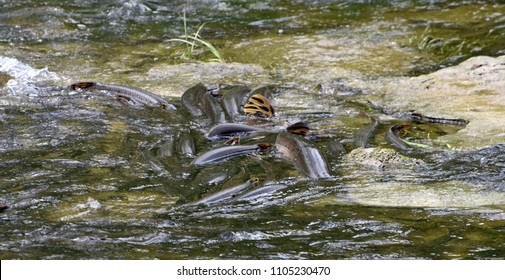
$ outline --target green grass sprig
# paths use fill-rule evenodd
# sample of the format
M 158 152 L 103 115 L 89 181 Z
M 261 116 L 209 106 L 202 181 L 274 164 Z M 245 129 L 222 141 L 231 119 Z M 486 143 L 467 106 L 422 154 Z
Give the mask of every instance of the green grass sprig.
M 188 34 L 188 30 L 185 12 L 183 19 L 184 23 L 184 34 L 178 38 L 174 38 L 167 40 L 170 42 L 179 42 L 183 43 L 187 46 L 184 56 L 189 59 L 194 59 L 194 53 L 196 48 L 202 47 L 206 49 L 212 53 L 214 57 L 209 61 L 224 63 L 225 61 L 218 50 L 208 41 L 201 37 L 200 33 L 205 24 L 201 24 L 198 28 L 197 31 L 191 34 Z

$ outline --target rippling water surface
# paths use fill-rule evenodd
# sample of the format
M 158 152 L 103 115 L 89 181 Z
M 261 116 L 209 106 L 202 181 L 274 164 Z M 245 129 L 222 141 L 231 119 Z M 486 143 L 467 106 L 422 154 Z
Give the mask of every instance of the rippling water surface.
M 353 86 L 355 79 L 375 84 L 385 77 L 412 76 L 456 64 L 473 55 L 504 55 L 505 5 L 492 1 L 212 1 L 40 1 L 0 1 L 0 204 L 10 207 L 0 213 L 0 259 L 172 259 L 205 258 L 260 259 L 501 259 L 505 258 L 505 146 L 500 144 L 478 149 L 453 148 L 436 141 L 437 136 L 455 132 L 453 127 L 420 125 L 420 134 L 411 136 L 431 146 L 428 150 L 417 150 L 396 166 L 373 166 L 354 161 L 332 149 L 335 142 L 342 143 L 349 155 L 355 135 L 371 122 L 362 112 L 373 113 L 366 100 L 374 94 Z M 245 84 L 251 88 L 268 84 L 278 87 L 271 100 L 278 114 L 272 121 L 239 118 L 242 123 L 278 130 L 298 121 L 306 121 L 316 133 L 331 137 L 311 140 L 328 161 L 330 178 L 307 179 L 272 150 L 257 157 L 237 157 L 216 165 L 197 167 L 190 164 L 196 156 L 223 144 L 204 138 L 211 126 L 204 118 L 192 118 L 179 103 L 183 91 L 199 82 L 209 86 L 217 84 Z M 92 81 L 141 87 L 161 95 L 177 107 L 178 111 L 131 107 L 106 94 L 69 90 L 65 87 L 77 81 Z M 220 49 L 228 64 L 199 63 L 212 57 L 206 50 L 196 50 L 194 61 L 181 57 L 186 48 L 168 40 L 183 34 L 183 12 L 191 33 L 203 22 L 202 36 Z M 277 190 L 248 199 L 208 206 L 191 204 L 209 194 L 244 183 L 251 178 L 258 178 L 261 185 Z M 384 116 L 365 147 L 392 150 L 383 135 L 390 125 L 402 122 Z M 275 143 L 275 134 L 244 139 L 242 144 Z M 187 153 L 185 138 L 195 142 L 196 154 Z

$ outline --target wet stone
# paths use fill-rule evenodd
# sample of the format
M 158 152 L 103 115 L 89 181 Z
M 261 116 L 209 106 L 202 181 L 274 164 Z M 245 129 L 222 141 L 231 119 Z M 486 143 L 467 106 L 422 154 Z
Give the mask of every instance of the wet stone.
M 505 136 L 505 98 L 505 56 L 495 57 L 480 56 L 471 58 L 455 66 L 450 67 L 425 75 L 409 78 L 403 78 L 386 81 L 379 88 L 384 94 L 380 103 L 385 106 L 405 110 L 416 110 L 427 115 L 449 118 L 462 118 L 470 121 L 465 128 L 456 133 L 441 137 L 437 141 L 441 143 L 446 143 L 453 147 L 467 149 L 481 148 L 487 146 L 505 142 Z
M 376 170 L 391 170 L 395 168 L 404 167 L 420 166 L 425 163 L 421 160 L 415 159 L 404 156 L 392 149 L 386 148 L 358 148 L 353 150 L 348 154 L 344 156 L 344 162 L 353 165 L 359 165 L 369 167 Z

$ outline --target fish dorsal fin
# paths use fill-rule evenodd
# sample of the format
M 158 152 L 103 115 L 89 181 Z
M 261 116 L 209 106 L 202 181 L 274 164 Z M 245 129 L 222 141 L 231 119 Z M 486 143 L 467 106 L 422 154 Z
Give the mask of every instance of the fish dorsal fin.
M 270 103 L 263 95 L 259 94 L 253 94 L 249 99 L 247 103 L 245 104 L 244 109 L 245 114 L 255 116 L 268 118 L 273 117 L 275 113 L 274 109 Z

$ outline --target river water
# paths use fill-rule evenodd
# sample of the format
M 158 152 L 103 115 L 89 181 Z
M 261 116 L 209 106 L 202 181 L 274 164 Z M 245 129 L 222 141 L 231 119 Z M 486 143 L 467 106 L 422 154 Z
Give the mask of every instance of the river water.
M 377 100 L 381 94 L 359 88 L 399 77 L 416 76 L 457 64 L 470 57 L 480 55 L 498 56 L 505 54 L 505 4 L 500 1 L 146 1 L 135 0 L 107 1 L 0 1 L 0 204 L 10 207 L 0 213 L 0 259 L 503 259 L 505 255 L 505 148 L 502 143 L 476 149 L 436 141 L 437 136 L 454 133 L 454 128 L 425 125 L 413 137 L 432 148 L 411 154 L 398 166 L 369 166 L 351 161 L 348 156 L 331 151 L 331 143 L 340 142 L 350 154 L 354 135 L 371 123 L 363 114 L 368 100 Z M 328 161 L 330 178 L 308 180 L 273 151 L 256 157 L 238 157 L 220 164 L 201 167 L 190 165 L 196 156 L 180 148 L 184 139 L 194 139 L 197 155 L 223 144 L 205 139 L 211 124 L 190 118 L 179 103 L 183 91 L 200 82 L 208 86 L 218 84 L 244 84 L 251 88 L 269 84 L 278 87 L 271 101 L 278 113 L 273 121 L 242 119 L 246 123 L 277 130 L 297 121 L 305 121 L 318 133 L 332 137 L 312 140 Z M 177 107 L 178 111 L 130 107 L 108 95 L 68 90 L 64 87 L 83 80 L 140 87 L 158 94 Z M 208 206 L 191 204 L 207 194 L 244 183 L 251 178 L 258 178 L 261 186 L 270 186 L 279 190 L 249 199 Z M 209 62 L 213 54 L 198 47 L 191 58 L 184 57 L 185 46 L 168 40 L 184 34 L 184 17 L 189 33 L 195 32 L 200 24 L 205 24 L 200 34 L 220 51 L 227 64 Z M 365 147 L 392 150 L 383 135 L 389 126 L 402 121 L 384 117 Z M 260 142 L 275 143 L 275 134 L 259 139 L 245 139 L 244 145 Z

